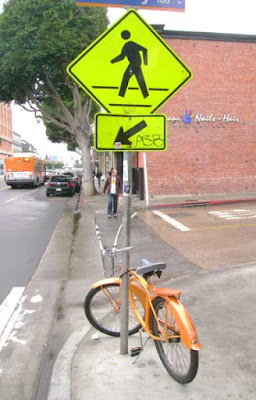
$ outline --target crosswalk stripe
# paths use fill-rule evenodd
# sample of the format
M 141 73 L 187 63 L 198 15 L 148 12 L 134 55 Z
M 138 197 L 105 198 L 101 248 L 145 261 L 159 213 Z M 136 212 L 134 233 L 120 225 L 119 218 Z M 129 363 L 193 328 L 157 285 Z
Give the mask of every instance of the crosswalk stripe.
M 154 214 L 159 216 L 160 217 L 165 221 L 170 224 L 177 229 L 184 232 L 186 231 L 190 231 L 190 229 L 186 226 L 184 225 L 172 218 L 160 211 L 156 211 L 158 210 L 152 212 L 154 213 Z
M 207 212 L 211 215 L 218 216 L 216 217 L 224 219 L 229 220 L 248 219 L 252 219 L 256 218 L 256 210 L 236 209 L 234 209 L 232 210 L 213 211 Z
M 23 287 L 13 287 L 9 294 L 1 305 L 0 308 L 0 350 L 1 350 L 7 337 L 7 333 L 11 331 L 12 328 L 15 323 L 18 316 L 18 311 L 16 314 L 16 308 L 23 293 L 25 288 Z

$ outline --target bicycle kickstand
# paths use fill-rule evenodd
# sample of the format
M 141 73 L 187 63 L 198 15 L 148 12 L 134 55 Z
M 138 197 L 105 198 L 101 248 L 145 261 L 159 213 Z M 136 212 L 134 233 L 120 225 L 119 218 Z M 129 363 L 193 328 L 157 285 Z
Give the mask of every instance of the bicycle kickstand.
M 144 329 L 140 329 L 139 333 L 140 335 L 140 346 L 135 347 L 131 349 L 129 353 L 130 353 L 131 357 L 136 357 L 135 361 L 131 364 L 135 364 L 137 361 L 140 355 L 147 343 L 150 337 L 149 335 L 147 339 L 146 338 L 145 344 L 143 344 L 142 331 Z

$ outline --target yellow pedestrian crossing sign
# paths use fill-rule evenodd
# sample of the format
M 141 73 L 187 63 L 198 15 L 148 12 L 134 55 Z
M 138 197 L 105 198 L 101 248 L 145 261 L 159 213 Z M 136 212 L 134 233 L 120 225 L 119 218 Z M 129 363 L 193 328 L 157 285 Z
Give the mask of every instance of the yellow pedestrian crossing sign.
M 95 117 L 95 147 L 97 151 L 161 151 L 166 150 L 167 144 L 167 133 L 166 122 L 167 118 L 164 114 L 148 115 L 126 115 L 102 114 L 98 113 Z
M 67 68 L 69 74 L 99 105 L 109 113 L 132 114 L 151 114 L 157 110 L 191 79 L 192 73 L 186 65 L 149 24 L 147 24 L 135 10 L 129 10 L 115 23 L 80 54 Z

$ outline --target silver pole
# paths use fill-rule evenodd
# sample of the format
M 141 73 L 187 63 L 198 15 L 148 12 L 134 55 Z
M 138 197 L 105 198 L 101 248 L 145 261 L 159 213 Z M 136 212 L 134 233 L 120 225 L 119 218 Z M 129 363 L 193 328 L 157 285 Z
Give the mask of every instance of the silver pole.
M 124 247 L 129 247 L 130 245 L 131 204 L 132 186 L 132 153 L 128 152 L 124 152 L 123 159 L 123 227 L 124 243 Z M 121 285 L 121 315 L 120 346 L 120 353 L 124 355 L 128 353 L 128 334 L 129 312 L 128 314 L 129 306 L 129 278 L 127 272 L 130 267 L 130 255 L 129 251 L 124 252 L 123 268 L 122 273 L 123 273 Z

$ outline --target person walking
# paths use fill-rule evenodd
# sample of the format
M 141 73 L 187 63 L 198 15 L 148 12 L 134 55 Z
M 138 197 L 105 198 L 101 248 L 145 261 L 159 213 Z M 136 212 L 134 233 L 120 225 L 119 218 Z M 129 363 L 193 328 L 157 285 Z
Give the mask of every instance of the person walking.
M 121 180 L 119 176 L 117 174 L 117 170 L 113 169 L 111 175 L 107 177 L 107 178 L 104 185 L 103 192 L 108 194 L 108 206 L 107 208 L 108 218 L 110 218 L 112 214 L 114 218 L 116 218 L 118 202 L 118 197 L 119 195 L 122 191 Z
M 133 75 L 135 75 L 142 94 L 144 98 L 148 97 L 149 95 L 148 91 L 143 74 L 141 66 L 142 62 L 141 55 L 140 53 L 142 52 L 144 65 L 148 65 L 147 49 L 137 43 L 130 41 L 131 34 L 128 30 L 124 30 L 121 34 L 122 38 L 127 41 L 123 47 L 120 55 L 111 60 L 111 63 L 115 63 L 121 61 L 127 57 L 129 64 L 124 73 L 119 92 L 119 96 L 125 97 L 129 82 Z
M 96 174 L 97 180 L 98 178 L 98 184 L 100 188 L 101 176 L 102 178 L 102 172 L 100 171 L 99 170 Z

